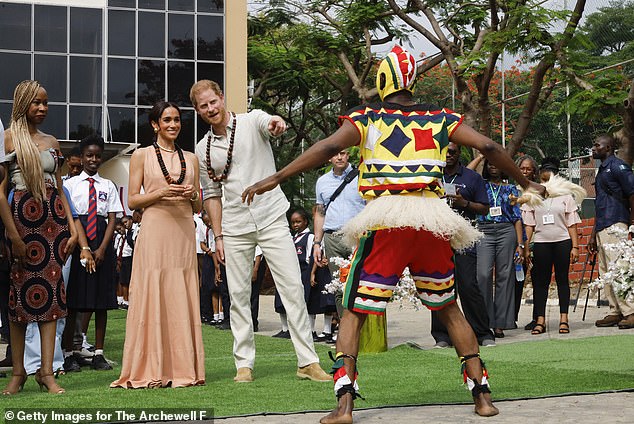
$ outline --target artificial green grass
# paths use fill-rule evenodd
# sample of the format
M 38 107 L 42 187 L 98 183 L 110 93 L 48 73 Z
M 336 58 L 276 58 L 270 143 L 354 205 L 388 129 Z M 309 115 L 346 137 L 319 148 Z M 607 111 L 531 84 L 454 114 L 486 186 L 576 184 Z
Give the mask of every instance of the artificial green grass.
M 201 387 L 148 390 L 109 389 L 108 385 L 119 376 L 120 366 L 111 371 L 94 371 L 87 369 L 60 377 L 59 382 L 68 392 L 62 396 L 40 394 L 33 378 L 29 378 L 22 393 L 1 399 L 4 408 L 70 408 L 173 408 L 214 409 L 214 416 L 228 416 L 266 412 L 286 412 L 331 409 L 335 404 L 332 383 L 317 383 L 296 378 L 296 358 L 290 340 L 278 339 L 256 335 L 257 353 L 253 384 L 237 384 L 232 381 L 235 371 L 232 355 L 232 337 L 230 332 L 203 326 L 203 338 L 205 343 L 207 384 Z M 628 359 L 634 348 L 634 334 L 579 339 L 521 342 L 485 349 L 482 354 L 490 373 L 494 400 L 548 396 L 577 392 L 584 393 L 634 388 L 634 364 Z M 367 399 L 355 402 L 357 409 L 387 405 L 403 405 L 471 402 L 470 394 L 463 386 L 455 351 L 448 349 L 417 350 L 403 345 L 379 354 L 362 354 L 359 360 L 359 381 L 361 394 Z M 105 356 L 120 363 L 125 330 L 125 311 L 112 311 L 109 316 Z M 329 346 L 317 344 L 316 349 L 326 370 L 331 366 L 328 357 Z

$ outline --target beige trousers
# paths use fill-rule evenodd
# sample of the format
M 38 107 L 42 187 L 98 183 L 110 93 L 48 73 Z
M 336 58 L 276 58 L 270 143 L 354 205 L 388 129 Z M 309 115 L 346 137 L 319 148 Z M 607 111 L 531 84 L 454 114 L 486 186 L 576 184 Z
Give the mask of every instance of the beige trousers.
M 233 352 L 236 368 L 247 367 L 253 369 L 255 360 L 255 345 L 250 303 L 252 285 L 251 278 L 256 244 L 260 246 L 287 314 L 291 339 L 295 349 L 299 368 L 314 363 L 320 363 L 314 348 L 304 296 L 304 290 L 301 280 L 300 270 L 296 252 L 285 216 L 281 215 L 275 222 L 263 229 L 237 236 L 224 235 L 224 242 L 228 289 L 231 301 L 230 314 L 231 328 L 234 338 Z
M 609 262 L 616 259 L 614 252 L 607 251 L 604 247 L 604 244 L 609 244 L 616 243 L 621 240 L 620 236 L 608 233 L 610 229 L 616 227 L 627 230 L 628 226 L 624 223 L 617 223 L 596 233 L 597 251 L 599 263 L 599 276 L 608 271 Z M 616 295 L 611 284 L 607 284 L 604 289 L 609 302 L 610 310 L 609 315 L 620 315 L 627 316 L 634 313 L 634 305 L 628 303 Z

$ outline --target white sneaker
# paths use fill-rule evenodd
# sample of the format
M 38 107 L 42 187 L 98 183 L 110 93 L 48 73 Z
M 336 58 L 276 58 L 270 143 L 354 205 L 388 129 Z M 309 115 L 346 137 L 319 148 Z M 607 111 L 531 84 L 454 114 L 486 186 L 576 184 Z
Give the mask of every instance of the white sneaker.
M 94 352 L 89 351 L 88 349 L 82 346 L 82 349 L 79 351 L 73 351 L 83 357 L 90 358 L 91 358 L 94 356 Z

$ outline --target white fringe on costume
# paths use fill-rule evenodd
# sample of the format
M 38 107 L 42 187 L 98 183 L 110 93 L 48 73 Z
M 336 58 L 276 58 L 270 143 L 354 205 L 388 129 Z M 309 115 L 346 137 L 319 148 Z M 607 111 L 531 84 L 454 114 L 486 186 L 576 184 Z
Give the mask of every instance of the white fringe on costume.
M 451 209 L 445 200 L 435 197 L 424 197 L 420 195 L 398 195 L 384 196 L 368 202 L 365 208 L 342 228 L 345 243 L 351 246 L 356 246 L 362 235 L 368 230 L 408 227 L 427 230 L 439 237 L 451 241 L 451 247 L 456 250 L 463 250 L 474 245 L 483 235 L 466 220 Z
M 579 206 L 585 198 L 587 194 L 586 190 L 582 187 L 569 181 L 562 177 L 557 175 L 551 175 L 550 179 L 546 182 L 542 183 L 546 188 L 548 198 L 549 197 L 557 197 L 570 194 Z M 541 197 L 535 192 L 531 190 L 526 190 L 521 197 L 529 200 L 520 202 L 522 203 L 527 203 L 533 207 L 537 204 L 541 203 Z

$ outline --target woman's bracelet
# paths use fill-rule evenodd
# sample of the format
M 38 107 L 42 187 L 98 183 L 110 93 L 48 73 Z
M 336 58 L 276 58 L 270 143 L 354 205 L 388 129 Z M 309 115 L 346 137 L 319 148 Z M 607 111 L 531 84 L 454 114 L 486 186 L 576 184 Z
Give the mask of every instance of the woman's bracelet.
M 220 234 L 214 237 L 214 241 L 216 241 L 220 239 L 223 239 L 224 238 L 223 234 Z

